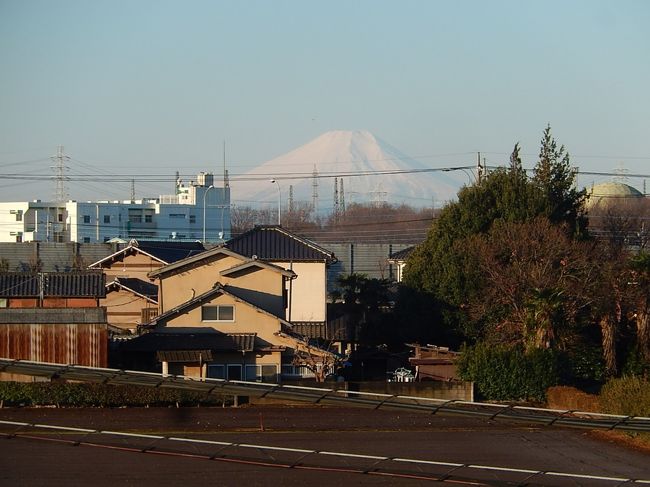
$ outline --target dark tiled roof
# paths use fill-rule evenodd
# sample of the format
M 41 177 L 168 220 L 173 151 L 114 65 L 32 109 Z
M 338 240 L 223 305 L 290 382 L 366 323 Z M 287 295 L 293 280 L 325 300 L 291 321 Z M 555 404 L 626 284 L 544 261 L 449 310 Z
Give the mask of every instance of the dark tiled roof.
M 42 285 L 43 295 L 47 297 L 95 297 L 100 298 L 105 297 L 105 274 L 95 271 L 86 271 L 82 272 L 52 273 L 18 273 L 14 272 L 0 273 L 0 297 L 36 297 L 40 296 Z
M 206 250 L 204 246 L 201 242 L 177 242 L 155 241 L 138 241 L 138 248 L 150 254 L 167 263 L 172 263 L 200 253 Z
M 406 260 L 414 250 L 416 246 L 411 246 L 393 253 L 388 257 L 392 260 Z
M 161 314 L 154 317 L 150 324 L 157 324 L 168 320 L 188 310 L 194 309 L 202 303 L 221 293 L 229 295 L 251 307 L 264 313 L 280 320 L 280 322 L 288 324 L 283 318 L 249 301 L 241 289 L 226 285 L 217 282 L 211 289 L 186 302 L 179 305 Z
M 107 285 L 110 288 L 115 286 L 126 289 L 135 293 L 146 297 L 154 301 L 157 301 L 158 295 L 158 286 L 150 282 L 135 278 L 125 278 L 119 277 Z
M 255 350 L 256 333 L 226 334 L 210 332 L 202 333 L 159 333 L 151 332 L 127 341 L 123 346 L 123 350 L 137 352 L 152 351 L 178 351 L 209 350 L 217 352 L 246 352 Z
M 175 362 L 211 362 L 213 359 L 213 355 L 211 350 L 195 350 L 183 351 L 174 350 L 170 351 L 159 351 L 155 354 L 158 361 Z
M 325 261 L 329 264 L 337 261 L 333 253 L 306 239 L 281 228 L 277 226 L 256 226 L 255 228 L 226 242 L 226 247 L 244 256 L 251 257 L 256 256 L 260 259 L 275 261 Z
M 124 247 L 90 264 L 91 267 L 102 267 L 105 263 L 109 263 L 123 260 L 125 256 L 140 252 L 148 255 L 164 264 L 170 264 L 199 254 L 205 251 L 203 244 L 199 242 L 179 242 L 157 241 L 142 241 L 132 240 Z

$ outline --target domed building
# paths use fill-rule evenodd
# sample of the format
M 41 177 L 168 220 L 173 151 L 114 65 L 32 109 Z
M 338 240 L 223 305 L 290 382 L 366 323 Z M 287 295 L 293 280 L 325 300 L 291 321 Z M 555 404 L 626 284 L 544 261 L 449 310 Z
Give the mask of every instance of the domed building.
M 587 210 L 600 206 L 620 203 L 644 197 L 643 193 L 631 186 L 623 183 L 613 182 L 606 182 L 595 185 L 587 189 L 588 200 L 586 206 Z

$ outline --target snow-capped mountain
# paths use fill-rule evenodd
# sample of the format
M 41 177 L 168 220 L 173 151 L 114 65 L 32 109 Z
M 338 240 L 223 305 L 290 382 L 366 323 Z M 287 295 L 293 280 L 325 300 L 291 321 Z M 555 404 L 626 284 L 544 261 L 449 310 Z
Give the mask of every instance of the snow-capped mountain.
M 319 211 L 331 211 L 334 205 L 336 176 L 339 188 L 343 179 L 343 197 L 346 204 L 355 203 L 386 202 L 392 204 L 404 203 L 416 207 L 440 206 L 444 202 L 455 198 L 457 191 L 463 183 L 464 174 L 451 176 L 442 172 L 428 172 L 431 168 L 412 158 L 367 131 L 329 131 L 302 146 L 263 164 L 243 175 L 231 180 L 231 192 L 233 203 L 240 206 L 264 206 L 277 205 L 279 195 L 284 209 L 292 192 L 294 202 L 312 203 L 317 192 L 316 205 Z M 277 180 L 278 185 L 271 183 L 271 179 Z

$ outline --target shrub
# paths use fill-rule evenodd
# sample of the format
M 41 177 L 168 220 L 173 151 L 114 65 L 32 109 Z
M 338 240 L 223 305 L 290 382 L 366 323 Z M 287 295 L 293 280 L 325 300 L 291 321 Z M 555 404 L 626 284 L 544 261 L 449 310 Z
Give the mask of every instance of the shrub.
M 474 381 L 477 389 L 477 395 L 481 398 L 491 400 L 523 400 L 544 401 L 546 388 L 560 383 L 560 356 L 552 350 L 536 350 L 526 355 L 521 347 L 492 346 L 484 343 L 480 343 L 473 347 L 463 347 L 458 366 L 461 377 L 465 380 Z
M 223 405 L 225 400 L 223 397 L 173 389 L 144 387 L 127 385 L 121 386 L 115 385 L 83 383 L 47 382 L 34 382 L 30 383 L 14 382 L 0 382 L 0 401 L 7 405 L 43 406 L 48 405 L 75 407 L 118 407 L 125 406 L 140 407 L 144 406 L 195 405 Z
M 600 404 L 603 411 L 608 413 L 625 415 L 650 417 L 650 381 L 641 377 L 633 376 L 628 376 L 620 378 L 611 379 L 602 387 L 600 395 Z

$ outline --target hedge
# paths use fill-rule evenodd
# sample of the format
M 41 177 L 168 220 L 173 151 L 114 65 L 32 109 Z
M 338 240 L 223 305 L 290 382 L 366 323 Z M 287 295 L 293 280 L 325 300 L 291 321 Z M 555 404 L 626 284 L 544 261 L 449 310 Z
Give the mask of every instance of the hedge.
M 650 417 L 650 381 L 642 377 L 634 376 L 628 376 L 626 377 L 611 379 L 604 384 L 601 390 L 599 399 L 602 410 L 609 413 L 636 416 Z
M 211 406 L 224 405 L 225 397 L 213 396 L 200 393 L 163 388 L 156 388 L 126 385 L 115 385 L 84 383 L 47 382 L 0 382 L 0 401 L 7 406 L 47 406 L 51 405 L 67 407 L 116 407 L 129 406 L 133 407 L 154 406 L 187 406 L 202 405 Z
M 463 347 L 458 366 L 461 378 L 475 383 L 477 395 L 482 399 L 502 401 L 544 401 L 546 390 L 550 387 L 560 383 L 562 358 L 554 350 L 535 350 L 527 354 L 519 347 L 496 346 L 480 343 L 473 347 Z

